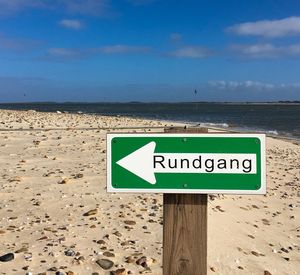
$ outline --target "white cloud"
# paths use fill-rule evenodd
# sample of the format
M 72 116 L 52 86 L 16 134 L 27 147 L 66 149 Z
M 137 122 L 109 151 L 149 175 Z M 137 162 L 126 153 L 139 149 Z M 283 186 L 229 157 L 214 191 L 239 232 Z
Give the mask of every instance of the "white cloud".
M 261 36 L 271 38 L 281 37 L 285 36 L 294 35 L 300 35 L 300 17 L 294 16 L 295 17 L 290 17 L 279 20 L 265 20 L 253 22 L 248 22 L 240 24 L 235 25 L 228 28 L 227 27 L 227 31 L 240 35 L 244 35 Z
M 186 46 L 170 52 L 169 53 L 168 55 L 181 58 L 204 58 L 209 56 L 212 55 L 212 51 L 209 49 L 204 47 L 198 46 Z
M 97 16 L 106 16 L 107 14 L 111 14 L 111 0 L 51 0 L 53 1 L 45 0 L 0 0 L 0 15 L 11 15 L 29 8 L 33 8 L 40 9 L 45 8 L 55 10 L 63 10 L 69 13 L 74 14 L 88 15 Z
M 252 58 L 269 58 L 290 57 L 300 57 L 300 44 L 294 44 L 281 46 L 277 46 L 269 43 L 265 43 L 263 44 L 239 44 L 231 45 L 230 48 L 233 52 L 241 56 Z
M 228 81 L 220 80 L 218 81 L 210 81 L 208 82 L 208 86 L 218 89 L 231 90 L 249 89 L 262 90 L 266 90 L 271 89 L 282 88 L 282 84 L 276 85 L 271 83 L 267 83 L 256 81 L 249 80 L 245 81 Z
M 82 21 L 76 20 L 64 19 L 60 21 L 59 20 L 59 25 L 66 28 L 77 30 L 81 29 L 83 26 L 81 22 Z
M 101 54 L 145 54 L 151 51 L 151 48 L 147 47 L 136 46 L 120 45 L 112 45 L 110 46 L 106 46 L 95 48 L 52 48 L 48 49 L 47 53 L 39 59 L 41 60 L 56 61 L 61 61 L 76 60 L 93 56 Z
M 45 1 L 41 0 L 0 0 L 0 15 L 8 15 L 19 11 L 26 8 L 40 8 L 45 7 L 47 3 Z
M 148 47 L 138 46 L 119 45 L 109 45 L 111 46 L 106 46 L 98 48 L 95 50 L 97 51 L 104 54 L 115 54 L 132 53 L 146 53 L 150 51 L 152 49 Z

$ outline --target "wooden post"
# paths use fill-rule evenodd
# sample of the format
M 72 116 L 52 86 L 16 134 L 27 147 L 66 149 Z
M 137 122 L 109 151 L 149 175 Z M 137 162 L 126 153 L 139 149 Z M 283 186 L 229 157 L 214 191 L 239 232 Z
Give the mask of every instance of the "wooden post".
M 163 275 L 207 275 L 207 194 L 164 194 L 163 199 Z M 209 131 L 205 128 L 191 128 L 175 127 L 165 129 L 165 132 L 172 133 L 206 133 Z

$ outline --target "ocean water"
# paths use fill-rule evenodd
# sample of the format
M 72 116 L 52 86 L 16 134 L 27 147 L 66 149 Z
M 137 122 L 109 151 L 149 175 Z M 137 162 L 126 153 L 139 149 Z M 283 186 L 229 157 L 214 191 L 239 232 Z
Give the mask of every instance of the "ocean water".
M 27 103 L 5 104 L 0 104 L 0 109 L 29 110 L 31 109 L 39 111 L 50 112 L 62 111 L 76 113 L 81 113 L 105 115 L 124 115 L 128 116 L 184 122 L 196 125 L 200 124 L 215 127 L 219 127 L 242 131 L 258 131 L 273 135 L 277 135 L 300 139 L 300 104 L 262 103 L 263 104 L 253 103 L 236 104 L 234 103 L 143 103 L 134 102 L 130 103 Z

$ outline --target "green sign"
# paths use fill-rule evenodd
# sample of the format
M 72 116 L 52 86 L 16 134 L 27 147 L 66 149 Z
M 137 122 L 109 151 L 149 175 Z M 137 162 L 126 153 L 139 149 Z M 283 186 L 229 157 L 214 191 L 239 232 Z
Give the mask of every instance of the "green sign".
M 107 134 L 107 186 L 108 192 L 172 193 L 214 193 L 249 194 L 265 194 L 266 190 L 265 173 L 265 135 L 261 134 Z

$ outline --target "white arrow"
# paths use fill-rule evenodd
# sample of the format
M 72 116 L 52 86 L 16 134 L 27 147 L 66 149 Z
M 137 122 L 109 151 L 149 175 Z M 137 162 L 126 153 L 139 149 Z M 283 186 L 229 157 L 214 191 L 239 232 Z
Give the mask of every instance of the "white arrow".
M 137 150 L 118 161 L 117 164 L 121 166 L 136 175 L 140 177 L 148 182 L 152 184 L 156 184 L 156 177 L 155 179 L 154 169 L 150 168 L 153 167 L 153 157 L 156 144 L 155 142 L 150 142 Z
M 249 174 L 256 174 L 256 154 L 224 153 L 155 153 L 156 142 L 152 141 L 126 156 L 117 162 L 117 164 L 151 184 L 155 184 L 156 182 L 155 172 L 158 173 L 200 173 Z

